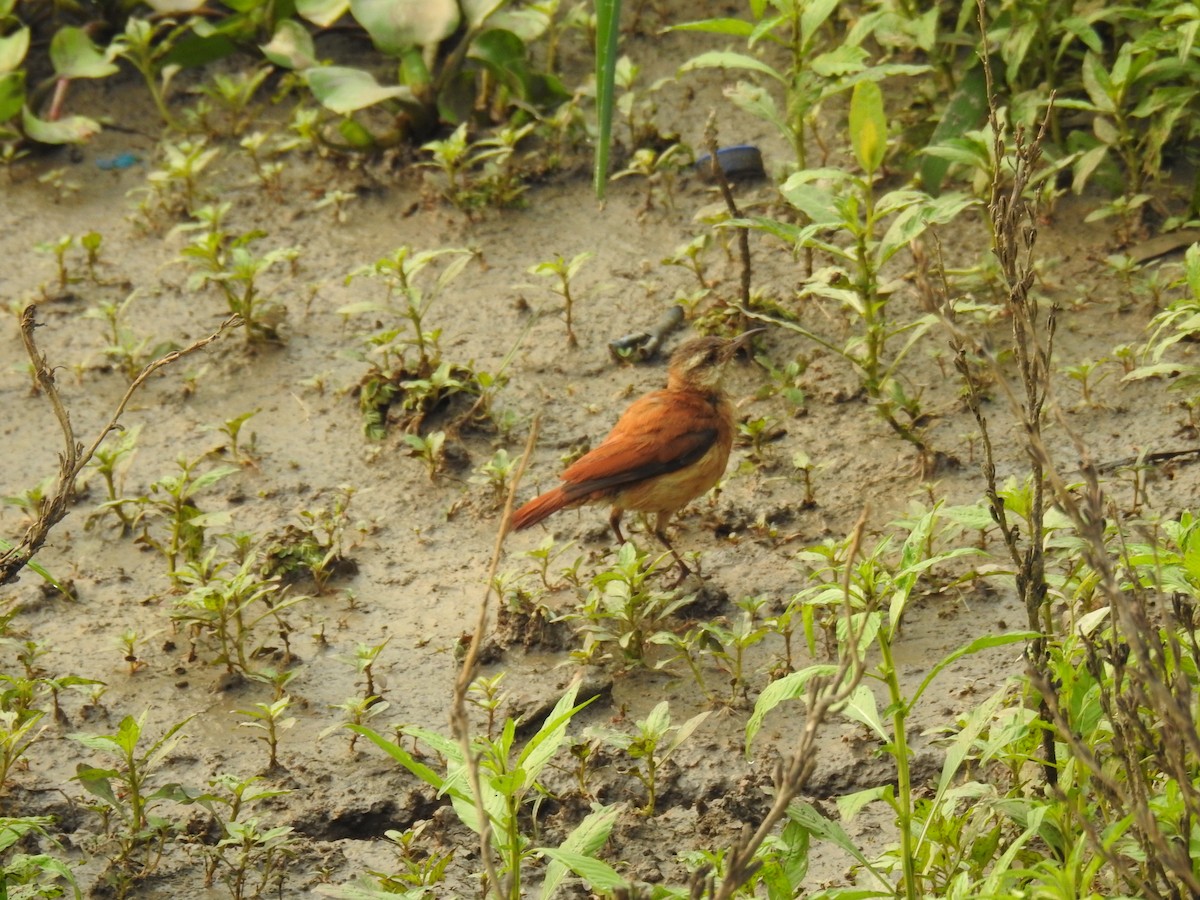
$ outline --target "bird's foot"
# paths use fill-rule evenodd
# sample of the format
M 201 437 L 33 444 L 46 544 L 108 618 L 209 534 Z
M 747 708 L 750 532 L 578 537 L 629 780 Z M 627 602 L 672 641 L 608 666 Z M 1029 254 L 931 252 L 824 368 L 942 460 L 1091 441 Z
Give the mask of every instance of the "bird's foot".
M 667 586 L 671 590 L 678 589 L 691 579 L 697 590 L 704 586 L 705 581 L 698 569 L 694 571 L 690 568 L 681 560 L 677 560 L 678 566 L 678 575 L 675 580 Z

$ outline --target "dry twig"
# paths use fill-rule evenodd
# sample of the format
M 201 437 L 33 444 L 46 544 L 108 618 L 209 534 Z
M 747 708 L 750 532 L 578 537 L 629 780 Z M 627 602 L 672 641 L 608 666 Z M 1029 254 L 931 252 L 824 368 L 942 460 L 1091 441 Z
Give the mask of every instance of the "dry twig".
M 37 326 L 34 305 L 29 305 L 23 312 L 20 319 L 21 335 L 33 366 L 35 382 L 48 398 L 63 434 L 64 450 L 59 457 L 59 478 L 53 495 L 43 500 L 35 520 L 26 531 L 20 542 L 0 554 L 0 584 L 12 583 L 43 545 L 53 527 L 64 518 L 75 493 L 75 481 L 110 432 L 120 428 L 119 421 L 133 395 L 158 370 L 213 343 L 227 331 L 242 324 L 240 316 L 229 316 L 215 332 L 181 349 L 168 353 L 146 365 L 131 383 L 106 424 L 87 448 L 76 438 L 68 412 L 57 390 L 52 367 L 36 345 L 34 330 Z
M 461 747 L 480 824 L 479 837 L 481 858 L 485 868 L 488 885 L 485 894 L 490 891 L 503 900 L 504 895 L 496 871 L 491 842 L 492 830 L 490 817 L 484 803 L 478 757 L 471 745 L 470 726 L 467 710 L 467 696 L 475 677 L 480 647 L 488 626 L 489 606 L 505 537 L 509 529 L 516 494 L 535 446 L 541 418 L 535 417 L 531 427 L 524 453 L 511 481 L 487 572 L 485 593 L 481 601 L 476 626 L 455 681 L 450 718 L 451 730 Z

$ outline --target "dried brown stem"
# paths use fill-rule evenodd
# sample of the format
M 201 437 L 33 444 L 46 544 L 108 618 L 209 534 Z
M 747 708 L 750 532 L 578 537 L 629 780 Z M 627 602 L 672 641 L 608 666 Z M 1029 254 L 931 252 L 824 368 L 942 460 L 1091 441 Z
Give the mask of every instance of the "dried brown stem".
M 719 188 L 730 216 L 734 220 L 741 219 L 741 213 L 735 201 L 729 181 L 719 162 L 716 120 L 715 111 L 710 114 L 705 130 L 705 144 L 710 156 L 712 176 Z M 748 326 L 746 311 L 750 309 L 752 273 L 749 243 L 749 230 L 743 226 L 737 227 L 739 253 L 741 261 L 740 300 L 739 307 L 741 314 L 739 324 L 739 331 L 744 331 Z
M 762 844 L 786 814 L 788 807 L 809 780 L 816 765 L 815 745 L 820 731 L 829 713 L 853 694 L 865 673 L 865 660 L 859 652 L 861 640 L 870 616 L 861 613 L 860 625 L 850 634 L 847 645 L 851 650 L 843 655 L 835 673 L 827 678 L 813 679 L 810 683 L 806 702 L 807 710 L 804 729 L 790 757 L 778 765 L 774 776 L 775 798 L 768 813 L 752 833 L 747 828 L 739 842 L 729 850 L 726 876 L 718 888 L 706 892 L 716 900 L 727 900 L 752 878 L 758 866 L 754 856 Z M 867 521 L 868 510 L 864 509 L 854 527 L 845 564 L 843 587 L 843 613 L 848 624 L 853 621 L 850 586 L 851 573 Z M 702 896 L 695 891 L 702 886 L 693 884 L 693 896 Z
M 511 481 L 505 505 L 501 517 L 486 577 L 486 588 L 481 602 L 476 626 L 455 681 L 450 718 L 452 733 L 460 744 L 480 825 L 479 837 L 481 858 L 485 868 L 488 885 L 485 894 L 490 891 L 503 900 L 504 894 L 496 871 L 491 842 L 492 830 L 490 817 L 484 803 L 478 756 L 471 747 L 470 725 L 467 709 L 467 696 L 476 675 L 480 647 L 488 626 L 489 606 L 505 537 L 509 529 L 516 494 L 535 446 L 540 426 L 540 417 L 534 417 L 524 453 Z
M 168 353 L 146 365 L 131 383 L 106 424 L 87 448 L 77 440 L 66 408 L 57 390 L 52 367 L 36 345 L 34 331 L 37 326 L 35 306 L 29 305 L 22 313 L 20 320 L 21 335 L 33 367 L 35 380 L 48 399 L 63 433 L 64 450 L 59 457 L 59 478 L 53 495 L 42 502 L 35 520 L 29 527 L 19 543 L 0 554 L 0 584 L 12 583 L 43 545 L 53 527 L 64 518 L 75 493 L 75 480 L 109 433 L 120 427 L 118 423 L 132 397 L 148 378 L 161 368 L 214 342 L 228 330 L 243 323 L 239 316 L 231 316 L 224 321 L 216 332 L 181 349 Z

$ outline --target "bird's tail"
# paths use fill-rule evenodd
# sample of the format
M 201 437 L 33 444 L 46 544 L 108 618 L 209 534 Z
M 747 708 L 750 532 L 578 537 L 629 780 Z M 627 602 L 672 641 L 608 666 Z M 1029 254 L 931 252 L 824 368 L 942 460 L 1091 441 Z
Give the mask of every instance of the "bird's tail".
M 513 531 L 525 529 L 539 523 L 552 514 L 568 505 L 569 501 L 561 485 L 529 501 L 514 512 L 509 529 Z

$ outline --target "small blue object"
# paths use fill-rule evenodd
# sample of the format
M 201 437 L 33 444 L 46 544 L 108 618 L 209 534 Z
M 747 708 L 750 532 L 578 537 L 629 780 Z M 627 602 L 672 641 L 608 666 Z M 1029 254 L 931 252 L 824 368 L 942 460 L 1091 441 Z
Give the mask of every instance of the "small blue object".
M 97 158 L 96 163 L 99 169 L 107 171 L 127 169 L 140 162 L 140 157 L 133 153 L 126 152 L 110 157 Z
M 732 179 L 752 179 L 766 177 L 761 151 L 753 145 L 738 145 L 717 149 L 717 162 L 726 176 Z M 704 154 L 695 161 L 694 168 L 698 175 L 708 181 L 713 179 L 711 154 Z

